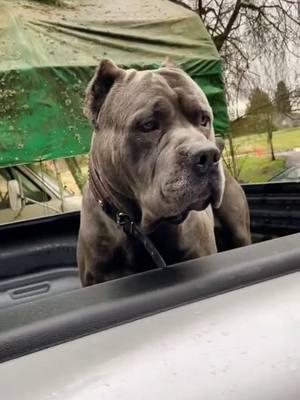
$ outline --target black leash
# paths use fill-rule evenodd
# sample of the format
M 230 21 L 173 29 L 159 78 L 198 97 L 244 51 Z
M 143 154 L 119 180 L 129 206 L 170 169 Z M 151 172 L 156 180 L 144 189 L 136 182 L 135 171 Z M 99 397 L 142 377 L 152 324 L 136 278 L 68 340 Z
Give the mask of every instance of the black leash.
M 121 227 L 126 234 L 131 236 L 140 242 L 151 257 L 157 268 L 166 268 L 167 266 L 164 260 L 161 255 L 152 242 L 149 238 L 142 230 L 130 217 L 130 216 L 116 209 L 109 197 L 108 191 L 99 175 L 90 162 L 89 165 L 89 179 L 90 187 L 94 197 L 97 202 L 110 218 L 120 227 Z
M 116 224 L 123 228 L 123 231 L 127 234 L 132 236 L 140 242 L 144 247 L 151 257 L 155 264 L 159 268 L 165 268 L 166 264 L 159 252 L 153 243 L 145 233 L 132 221 L 128 215 L 121 212 L 116 214 Z

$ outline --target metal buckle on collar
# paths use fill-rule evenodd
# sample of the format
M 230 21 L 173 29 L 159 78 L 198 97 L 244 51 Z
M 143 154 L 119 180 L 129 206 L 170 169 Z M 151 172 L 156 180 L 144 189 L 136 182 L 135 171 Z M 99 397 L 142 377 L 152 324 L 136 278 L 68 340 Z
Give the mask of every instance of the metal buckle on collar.
M 157 267 L 162 268 L 166 268 L 166 264 L 162 257 L 150 239 L 140 230 L 136 225 L 134 230 L 134 223 L 127 214 L 120 212 L 115 214 L 116 218 L 116 222 L 118 226 L 122 227 L 124 232 L 134 236 L 143 245 L 145 249 L 151 257 Z
M 131 234 L 133 234 L 133 227 L 134 223 L 133 223 L 128 215 L 124 213 L 120 212 L 116 214 L 116 222 L 119 226 L 123 227 L 123 230 Z

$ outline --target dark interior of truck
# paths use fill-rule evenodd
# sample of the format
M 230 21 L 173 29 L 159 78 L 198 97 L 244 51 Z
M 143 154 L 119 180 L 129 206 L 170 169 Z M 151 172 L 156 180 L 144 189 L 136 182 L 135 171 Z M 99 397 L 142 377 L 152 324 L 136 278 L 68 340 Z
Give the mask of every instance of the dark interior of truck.
M 0 241 L 1 245 L 0 262 L 0 309 L 15 304 L 31 301 L 35 298 L 51 295 L 76 289 L 80 287 L 76 263 L 76 243 L 80 220 L 80 212 L 73 212 L 50 217 L 31 220 L 0 226 Z M 252 184 L 243 186 L 247 196 L 251 214 L 251 228 L 253 243 L 256 243 L 297 233 L 300 229 L 300 207 L 299 186 L 295 183 L 270 183 L 268 184 Z

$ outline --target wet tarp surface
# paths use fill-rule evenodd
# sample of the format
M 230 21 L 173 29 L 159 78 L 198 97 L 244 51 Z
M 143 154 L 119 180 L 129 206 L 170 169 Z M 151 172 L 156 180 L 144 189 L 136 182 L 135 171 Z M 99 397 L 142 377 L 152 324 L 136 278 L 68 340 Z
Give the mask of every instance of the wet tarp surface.
M 228 121 L 220 59 L 216 50 L 199 17 L 190 11 L 167 0 L 116 0 L 112 1 L 100 0 L 65 0 L 62 7 L 49 6 L 41 1 L 26 0 L 0 0 L 0 166 L 4 166 L 82 154 L 88 152 L 92 130 L 82 113 L 82 104 L 86 86 L 93 73 L 95 66 L 104 58 L 110 58 L 120 65 L 139 69 L 157 68 L 167 56 L 171 58 L 182 67 L 204 90 L 214 110 L 216 132 L 223 134 L 228 130 Z

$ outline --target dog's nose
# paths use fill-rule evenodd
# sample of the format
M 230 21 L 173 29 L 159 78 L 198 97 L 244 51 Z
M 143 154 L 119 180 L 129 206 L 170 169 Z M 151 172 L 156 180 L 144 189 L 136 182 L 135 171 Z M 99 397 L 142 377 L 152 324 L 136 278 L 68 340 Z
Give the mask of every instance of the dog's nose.
M 210 146 L 200 150 L 197 154 L 195 158 L 195 165 L 196 171 L 200 174 L 204 174 L 211 170 L 215 169 L 218 166 L 221 154 L 221 152 L 214 146 L 212 145 Z

